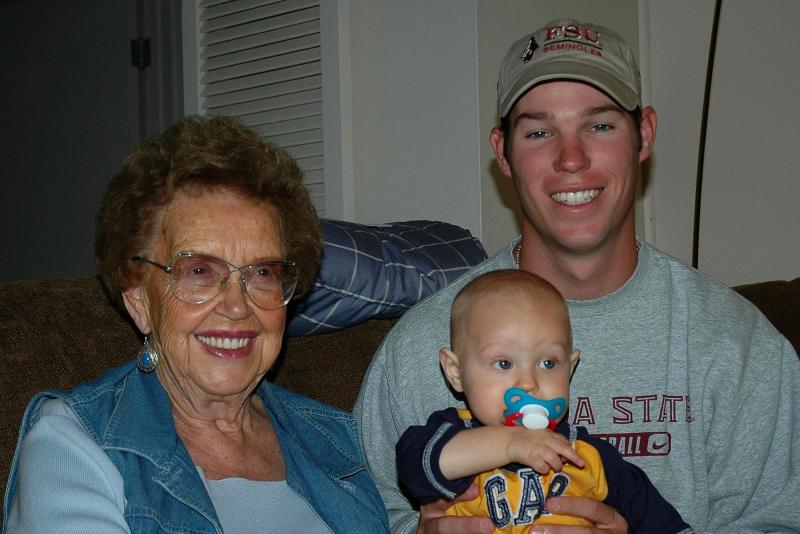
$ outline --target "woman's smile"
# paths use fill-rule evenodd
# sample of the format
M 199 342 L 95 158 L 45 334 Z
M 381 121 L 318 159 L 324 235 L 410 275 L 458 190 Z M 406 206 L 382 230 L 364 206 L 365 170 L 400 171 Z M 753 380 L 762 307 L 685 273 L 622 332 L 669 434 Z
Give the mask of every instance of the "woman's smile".
M 203 335 L 197 334 L 195 337 L 204 347 L 207 352 L 215 356 L 234 359 L 247 357 L 251 353 L 253 345 L 252 342 L 256 335 L 254 332 L 233 332 L 231 333 L 207 333 Z

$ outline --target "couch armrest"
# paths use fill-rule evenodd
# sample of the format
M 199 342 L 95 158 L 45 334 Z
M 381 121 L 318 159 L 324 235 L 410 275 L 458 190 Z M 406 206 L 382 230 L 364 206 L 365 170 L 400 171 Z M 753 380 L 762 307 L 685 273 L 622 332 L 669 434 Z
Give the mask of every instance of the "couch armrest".
M 779 331 L 792 343 L 796 351 L 800 356 L 800 277 L 790 281 L 770 281 L 737 286 L 734 289 L 757 306 Z

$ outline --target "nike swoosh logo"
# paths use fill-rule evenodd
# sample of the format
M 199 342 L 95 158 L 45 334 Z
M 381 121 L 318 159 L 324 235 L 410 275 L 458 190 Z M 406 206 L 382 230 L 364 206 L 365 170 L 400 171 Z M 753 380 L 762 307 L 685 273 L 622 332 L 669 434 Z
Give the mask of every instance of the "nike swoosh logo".
M 657 434 L 650 437 L 647 449 L 651 454 L 664 454 L 669 452 L 670 444 L 669 434 Z

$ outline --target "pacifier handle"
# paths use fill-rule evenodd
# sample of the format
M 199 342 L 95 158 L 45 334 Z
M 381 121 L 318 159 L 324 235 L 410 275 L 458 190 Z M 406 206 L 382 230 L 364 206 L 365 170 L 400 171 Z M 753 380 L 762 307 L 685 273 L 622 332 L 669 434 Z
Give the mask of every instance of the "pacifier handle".
M 523 414 L 519 412 L 515 412 L 507 415 L 504 419 L 504 426 L 518 426 L 517 420 L 521 419 L 523 416 Z
M 566 401 L 562 398 L 557 398 L 545 401 L 536 398 L 520 388 L 513 387 L 506 390 L 503 397 L 507 408 L 504 412 L 504 425 L 509 426 L 521 425 L 527 428 L 536 429 L 549 428 L 554 431 L 556 424 L 555 419 L 563 412 L 566 406 Z

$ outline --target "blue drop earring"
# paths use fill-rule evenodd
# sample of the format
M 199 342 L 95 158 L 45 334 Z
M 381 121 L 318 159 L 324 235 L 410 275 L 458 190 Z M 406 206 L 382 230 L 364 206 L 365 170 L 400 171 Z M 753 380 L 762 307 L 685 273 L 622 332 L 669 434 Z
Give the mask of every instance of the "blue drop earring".
M 140 371 L 147 373 L 154 371 L 159 361 L 159 355 L 149 344 L 148 336 L 144 335 L 144 341 L 137 358 L 137 366 Z

